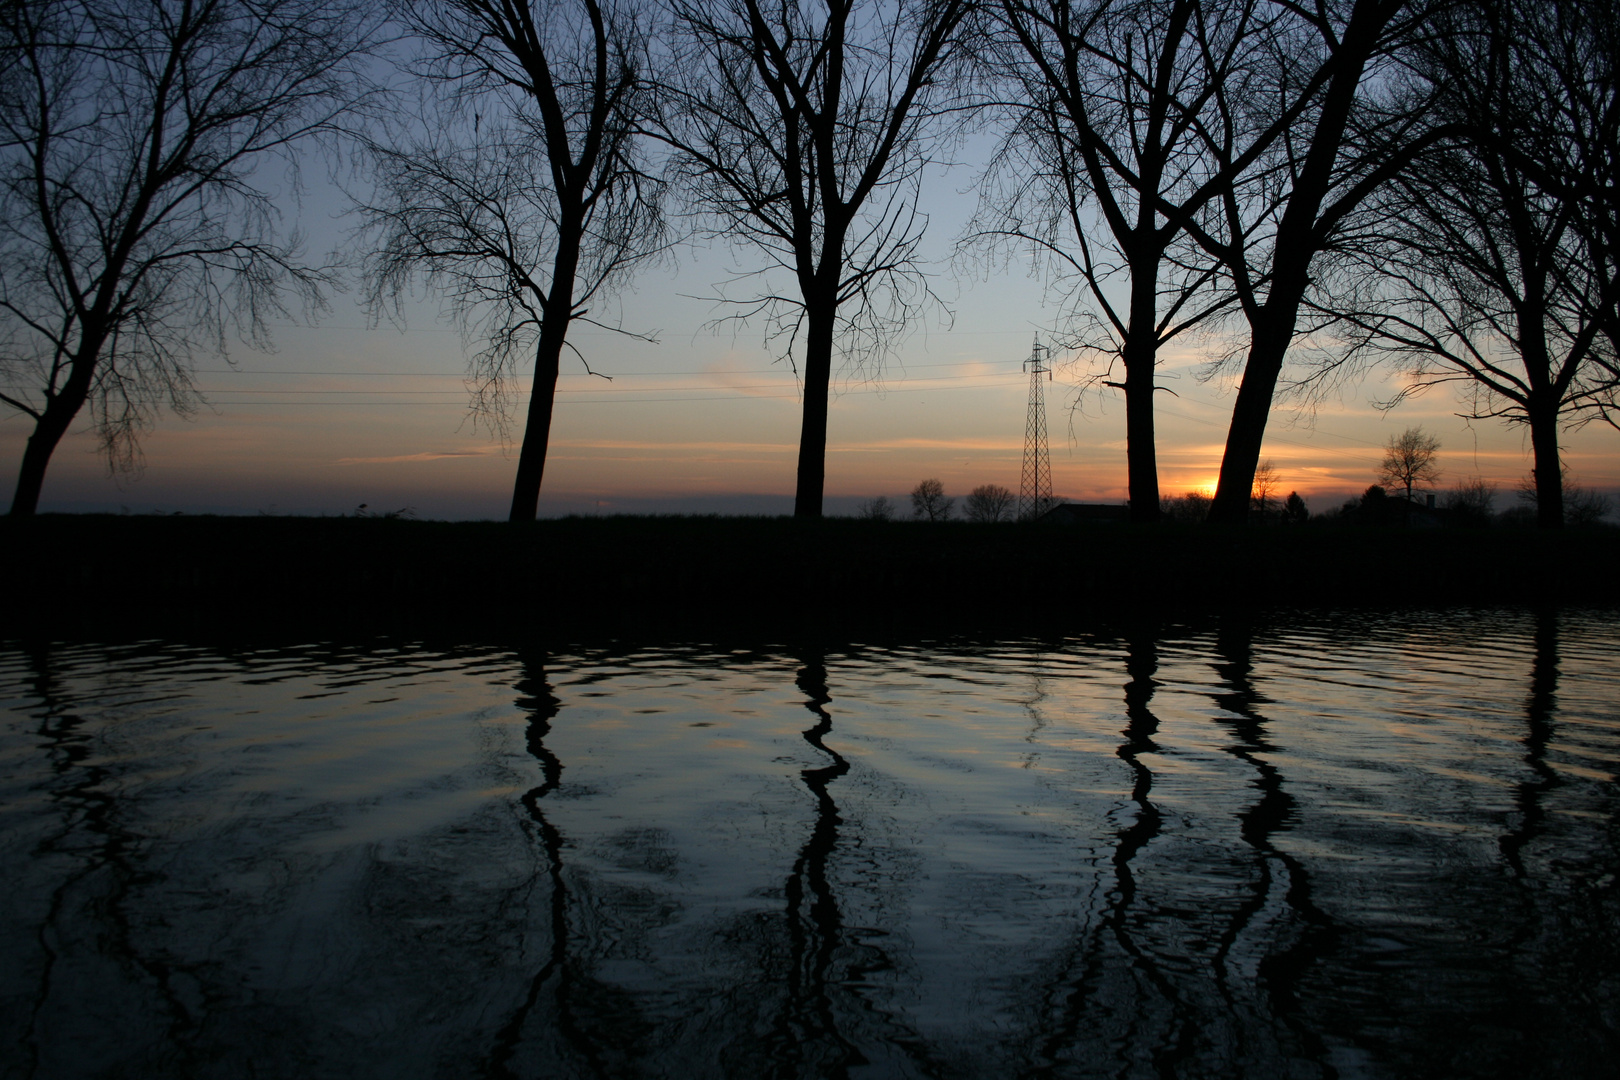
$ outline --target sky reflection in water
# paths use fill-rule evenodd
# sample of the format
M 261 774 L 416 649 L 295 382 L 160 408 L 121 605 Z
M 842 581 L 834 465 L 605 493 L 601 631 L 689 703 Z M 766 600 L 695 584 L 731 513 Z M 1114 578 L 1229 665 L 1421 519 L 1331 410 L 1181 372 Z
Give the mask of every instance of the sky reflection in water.
M 1609 1076 L 1620 1047 L 1620 788 L 1620 615 L 1476 613 L 1318 616 L 1139 626 L 1064 639 L 836 647 L 430 648 L 395 643 L 230 649 L 169 642 L 6 648 L 0 655 L 0 852 L 8 884 L 0 913 L 2 1075 L 697 1077 Z

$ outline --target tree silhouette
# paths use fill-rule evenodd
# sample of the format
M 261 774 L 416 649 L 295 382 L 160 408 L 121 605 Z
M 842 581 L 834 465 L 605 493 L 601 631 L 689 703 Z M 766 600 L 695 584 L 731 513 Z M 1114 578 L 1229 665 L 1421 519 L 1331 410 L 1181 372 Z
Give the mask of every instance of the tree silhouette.
M 1290 492 L 1285 501 L 1283 513 L 1286 522 L 1297 524 L 1309 521 L 1310 514 L 1305 501 L 1297 492 Z
M 1236 175 L 1217 206 L 1200 220 L 1184 222 L 1190 236 L 1220 261 L 1249 331 L 1210 522 L 1242 522 L 1249 515 L 1254 475 L 1284 363 L 1300 329 L 1300 318 L 1331 307 L 1328 278 L 1318 256 L 1355 242 L 1346 232 L 1355 211 L 1418 156 L 1456 132 L 1431 110 L 1436 87 L 1398 74 L 1416 42 L 1424 37 L 1437 0 L 1361 0 L 1357 2 L 1281 6 L 1274 31 L 1277 48 L 1264 77 L 1243 86 L 1241 94 L 1221 95 L 1223 122 L 1203 129 L 1208 151 L 1223 163 L 1232 160 L 1230 129 L 1240 130 L 1279 109 L 1306 103 L 1286 134 L 1269 145 L 1270 152 Z
M 1252 508 L 1264 518 L 1270 511 L 1274 495 L 1279 488 L 1281 481 L 1278 473 L 1271 461 L 1267 460 L 1259 465 L 1256 469 L 1251 491 Z
M 658 125 L 659 135 L 678 151 L 682 186 L 713 223 L 716 235 L 759 252 L 767 264 L 759 291 L 737 301 L 739 318 L 761 314 L 790 359 L 802 333 L 803 410 L 794 515 L 818 518 L 822 512 L 829 385 L 835 350 L 854 365 L 877 358 L 929 297 L 914 260 L 925 222 L 916 199 L 933 137 L 962 92 L 951 70 L 958 63 L 962 24 L 971 0 L 907 0 L 885 5 L 868 0 L 816 0 L 812 3 L 771 5 L 754 0 L 673 0 L 675 55 Z M 793 279 L 793 288 L 779 291 L 770 272 L 780 270 Z
M 921 481 L 910 494 L 914 517 L 932 522 L 949 520 L 955 500 L 944 495 L 942 481 L 931 478 Z
M 0 400 L 33 420 L 10 513 L 34 514 L 50 458 L 72 421 L 86 405 L 110 467 L 127 471 L 138 467 L 138 437 L 164 405 L 186 415 L 202 400 L 193 382 L 192 355 L 201 348 L 223 353 L 232 336 L 267 348 L 267 319 L 284 314 L 289 290 L 310 309 L 321 308 L 329 271 L 303 261 L 297 234 L 277 238 L 278 211 L 264 182 L 275 157 L 283 158 L 296 184 L 297 153 L 367 99 L 360 63 L 374 24 L 349 0 L 32 0 L 0 9 L 0 328 Z
M 1012 519 L 1018 497 L 1007 488 L 992 483 L 975 487 L 967 498 L 965 504 L 965 513 L 969 521 L 983 523 L 993 523 Z
M 1443 507 L 1457 522 L 1474 527 L 1482 527 L 1491 524 L 1496 485 L 1477 476 L 1461 481 L 1448 493 Z
M 1404 488 L 1406 501 L 1411 502 L 1414 489 L 1432 486 L 1440 477 L 1440 470 L 1435 461 L 1440 445 L 1437 439 L 1417 427 L 1408 429 L 1399 436 L 1390 435 L 1379 471 L 1379 480 L 1384 486 Z
M 857 515 L 861 520 L 882 521 L 890 521 L 894 514 L 894 508 L 886 496 L 878 496 L 862 502 Z
M 1002 0 L 987 6 L 995 45 L 986 58 L 997 79 L 1011 88 L 1014 120 L 979 218 L 984 233 L 1028 242 L 1078 278 L 1099 314 L 1078 345 L 1107 359 L 1107 368 L 1092 381 L 1121 390 L 1125 396 L 1129 499 L 1133 521 L 1153 521 L 1160 515 L 1153 399 L 1159 348 L 1237 302 L 1232 292 L 1213 289 L 1218 258 L 1183 242 L 1183 224 L 1219 202 L 1235 180 L 1294 124 L 1311 97 L 1307 88 L 1258 125 L 1234 125 L 1222 113 L 1275 43 L 1272 21 L 1246 0 L 1210 3 L 1187 0 Z M 1212 129 L 1224 132 L 1224 160 L 1210 153 L 1199 133 Z
M 644 260 L 662 250 L 661 187 L 642 166 L 636 132 L 646 96 L 641 34 L 634 10 L 607 0 L 567 0 L 561 3 L 495 0 L 424 0 L 404 6 L 407 22 L 432 51 L 419 68 L 445 89 L 446 123 L 432 115 L 414 135 L 369 144 L 377 195 L 364 209 L 376 245 L 366 258 L 373 310 L 399 303 L 418 276 L 445 298 L 464 327 L 485 341 L 472 362 L 475 413 L 504 430 L 517 368 L 532 347 L 535 365 L 509 516 L 514 523 L 534 520 L 544 472 L 562 353 L 574 322 L 617 328 L 590 312 Z
M 1374 283 L 1361 306 L 1346 313 L 1356 347 L 1395 357 L 1407 370 L 1403 388 L 1388 405 L 1439 384 L 1460 383 L 1468 393 L 1471 418 L 1499 417 L 1527 426 L 1533 451 L 1539 525 L 1556 528 L 1564 522 L 1559 429 L 1602 418 L 1614 424 L 1620 384 L 1620 219 L 1615 192 L 1620 186 L 1620 48 L 1614 33 L 1620 7 L 1614 0 L 1571 6 L 1516 0 L 1479 0 L 1448 13 L 1424 55 L 1434 81 L 1446 87 L 1438 107 L 1467 133 L 1466 140 L 1434 154 L 1379 194 L 1368 215 L 1381 224 L 1356 263 L 1363 279 Z

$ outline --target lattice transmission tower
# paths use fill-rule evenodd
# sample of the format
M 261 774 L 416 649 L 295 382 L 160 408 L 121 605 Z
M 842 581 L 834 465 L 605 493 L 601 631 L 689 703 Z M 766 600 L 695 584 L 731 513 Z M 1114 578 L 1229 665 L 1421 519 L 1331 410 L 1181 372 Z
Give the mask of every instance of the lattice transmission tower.
M 1039 517 L 1054 505 L 1043 382 L 1042 377 L 1051 378 L 1047 350 L 1036 337 L 1030 358 L 1023 365 L 1030 375 L 1030 385 L 1026 425 L 1021 487 L 1018 508 L 1018 520 L 1032 520 Z

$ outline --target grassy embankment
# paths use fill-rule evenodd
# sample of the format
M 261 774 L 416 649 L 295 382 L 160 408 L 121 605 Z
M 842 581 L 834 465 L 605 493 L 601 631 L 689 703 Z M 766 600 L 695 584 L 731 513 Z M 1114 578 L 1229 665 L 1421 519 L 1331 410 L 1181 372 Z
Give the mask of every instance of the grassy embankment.
M 1436 530 L 1304 526 L 1221 530 L 1193 527 L 1056 527 L 708 517 L 573 518 L 517 527 L 495 522 L 452 523 L 366 518 L 49 516 L 0 522 L 7 586 L 7 637 L 44 615 L 135 631 L 151 618 L 348 622 L 403 616 L 475 623 L 504 622 L 563 631 L 573 624 L 730 619 L 764 623 L 889 621 L 924 626 L 1055 619 L 1086 612 L 1124 614 L 1143 609 L 1200 611 L 1287 606 L 1469 605 L 1620 602 L 1620 531 Z

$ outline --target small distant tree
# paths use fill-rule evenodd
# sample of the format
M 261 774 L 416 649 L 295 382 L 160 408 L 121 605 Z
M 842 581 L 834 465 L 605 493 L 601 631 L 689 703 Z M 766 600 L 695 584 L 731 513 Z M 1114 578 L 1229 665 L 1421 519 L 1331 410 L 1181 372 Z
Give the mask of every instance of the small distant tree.
M 1256 468 L 1251 491 L 1251 509 L 1263 517 L 1269 513 L 1273 495 L 1280 485 L 1280 477 L 1272 462 L 1268 459 Z
M 1564 490 L 1564 517 L 1568 525 L 1577 527 L 1598 525 L 1606 518 L 1610 509 L 1610 502 L 1607 496 L 1582 486 L 1571 485 Z
M 1008 488 L 994 484 L 986 484 L 974 488 L 966 500 L 965 507 L 966 516 L 971 522 L 992 523 L 1013 519 L 1016 497 Z
M 1457 523 L 1477 527 L 1488 525 L 1492 519 L 1496 485 L 1477 476 L 1466 480 L 1459 481 L 1447 495 L 1443 507 Z
M 1390 496 L 1384 487 L 1375 484 L 1368 487 L 1358 499 L 1352 499 L 1345 504 L 1341 516 L 1346 521 L 1365 525 L 1388 526 L 1405 523 L 1406 505 Z
M 861 520 L 881 521 L 888 521 L 893 518 L 895 509 L 892 503 L 884 496 L 879 496 L 862 503 L 857 515 Z
M 1423 432 L 1420 426 L 1408 429 L 1399 436 L 1391 436 L 1386 446 L 1384 459 L 1379 470 L 1379 480 L 1389 488 L 1403 488 L 1408 502 L 1412 500 L 1414 490 L 1432 486 L 1438 479 L 1441 471 L 1435 460 L 1441 445 L 1437 439 Z
M 931 522 L 944 521 L 950 518 L 954 504 L 954 499 L 944 495 L 942 482 L 935 477 L 920 482 L 910 493 L 914 518 L 927 520 Z
M 1304 499 L 1296 491 L 1290 493 L 1284 502 L 1283 513 L 1285 521 L 1292 524 L 1304 523 L 1309 520 L 1310 514 Z

